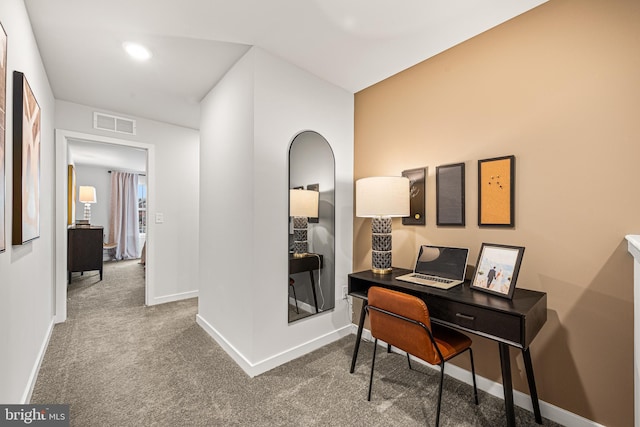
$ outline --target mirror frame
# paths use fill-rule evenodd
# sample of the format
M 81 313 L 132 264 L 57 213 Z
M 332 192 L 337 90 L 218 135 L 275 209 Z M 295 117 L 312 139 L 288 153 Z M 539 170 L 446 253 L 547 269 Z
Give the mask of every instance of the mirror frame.
M 317 131 L 304 130 L 297 133 L 292 139 L 288 147 L 288 171 L 287 208 L 289 243 L 288 252 L 289 262 L 287 283 L 288 315 L 288 322 L 291 323 L 299 320 L 311 318 L 318 314 L 332 311 L 335 307 L 335 298 L 336 294 L 335 285 L 335 222 L 336 214 L 335 210 L 336 172 L 335 154 L 333 148 L 327 139 Z M 302 186 L 306 189 L 315 184 L 319 184 L 320 197 L 319 206 L 319 216 L 318 220 L 309 219 L 310 226 L 309 241 L 313 241 L 310 236 L 315 236 L 322 227 L 322 219 L 330 220 L 330 232 L 325 234 L 326 241 L 330 241 L 330 250 L 323 252 L 321 269 L 310 271 L 309 278 L 312 274 L 319 279 L 315 284 L 317 291 L 317 302 L 319 311 L 315 313 L 314 301 L 307 285 L 300 283 L 303 279 L 306 283 L 311 283 L 311 279 L 304 277 L 305 271 L 296 273 L 296 284 L 290 284 L 289 280 L 292 276 L 290 269 L 292 262 L 291 244 L 292 220 L 289 214 L 289 189 Z M 305 141 L 299 139 L 305 135 L 313 135 L 327 145 L 322 146 L 322 150 L 328 149 L 326 158 L 332 163 L 321 167 L 331 167 L 331 173 L 326 173 L 324 189 L 322 179 L 310 178 L 312 182 L 292 182 L 292 160 L 292 150 L 297 142 L 304 143 Z M 303 302 L 311 310 L 305 315 L 297 316 L 294 310 L 292 316 L 291 299 L 297 299 L 297 303 Z M 327 205 L 329 205 L 331 210 L 329 215 L 323 215 L 323 207 L 326 213 Z M 327 189 L 326 180 L 331 179 L 332 188 Z M 313 262 L 317 265 L 318 261 L 314 260 L 308 260 Z M 328 193 L 332 194 L 329 198 L 325 197 Z M 315 227 L 317 232 L 311 232 Z M 304 311 L 298 307 L 300 313 Z M 328 274 L 329 280 L 325 280 Z M 298 294 L 302 291 L 302 296 Z

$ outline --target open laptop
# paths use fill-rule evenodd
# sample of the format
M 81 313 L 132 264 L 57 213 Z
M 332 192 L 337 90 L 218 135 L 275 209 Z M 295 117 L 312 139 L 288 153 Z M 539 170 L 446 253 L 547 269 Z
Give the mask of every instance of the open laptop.
M 427 245 L 422 245 L 419 250 L 414 269 L 415 270 L 411 273 L 396 277 L 397 280 L 443 289 L 449 289 L 462 283 L 464 280 L 468 256 L 468 249 Z

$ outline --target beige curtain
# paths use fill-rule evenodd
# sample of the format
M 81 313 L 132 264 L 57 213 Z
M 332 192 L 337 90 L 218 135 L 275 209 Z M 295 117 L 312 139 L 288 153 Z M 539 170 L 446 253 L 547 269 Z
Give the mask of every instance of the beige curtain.
M 137 197 L 138 175 L 133 173 L 119 172 L 113 171 L 111 174 L 111 189 L 110 222 L 109 242 L 117 244 L 115 255 L 115 260 L 132 259 L 138 258 L 139 251 L 138 208 Z

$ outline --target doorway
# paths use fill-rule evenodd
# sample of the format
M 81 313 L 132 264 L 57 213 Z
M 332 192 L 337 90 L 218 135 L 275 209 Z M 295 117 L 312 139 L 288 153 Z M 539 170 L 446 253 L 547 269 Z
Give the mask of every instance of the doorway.
M 55 299 L 55 322 L 60 323 L 65 321 L 67 317 L 67 189 L 67 169 L 69 162 L 69 154 L 70 146 L 76 141 L 82 141 L 88 145 L 94 143 L 95 147 L 128 148 L 146 152 L 146 209 L 151 211 L 155 198 L 154 171 L 155 147 L 150 144 L 64 130 L 56 130 L 55 165 L 55 172 L 56 182 L 55 186 L 56 196 L 55 201 L 55 249 L 54 289 Z M 150 295 L 153 295 L 154 284 L 153 277 L 153 237 L 154 228 L 152 222 L 147 222 L 145 233 L 146 248 L 145 253 L 147 267 L 145 277 L 145 305 L 149 305 Z

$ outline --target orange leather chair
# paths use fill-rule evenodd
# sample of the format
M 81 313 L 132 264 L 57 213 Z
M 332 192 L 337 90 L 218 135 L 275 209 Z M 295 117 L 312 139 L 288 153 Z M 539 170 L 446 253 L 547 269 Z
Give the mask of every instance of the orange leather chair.
M 410 354 L 432 365 L 439 365 L 441 371 L 436 420 L 438 427 L 440 414 L 444 376 L 444 367 L 446 361 L 468 350 L 470 355 L 474 390 L 474 401 L 478 404 L 477 390 L 473 357 L 471 346 L 472 342 L 467 336 L 455 330 L 437 325 L 432 325 L 426 304 L 420 299 L 411 295 L 379 287 L 371 287 L 368 292 L 368 310 L 371 326 L 371 333 L 375 339 L 368 396 L 370 402 L 377 344 L 378 339 L 406 352 L 408 360 Z

